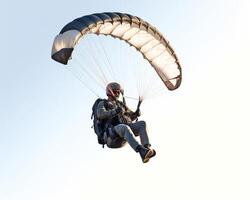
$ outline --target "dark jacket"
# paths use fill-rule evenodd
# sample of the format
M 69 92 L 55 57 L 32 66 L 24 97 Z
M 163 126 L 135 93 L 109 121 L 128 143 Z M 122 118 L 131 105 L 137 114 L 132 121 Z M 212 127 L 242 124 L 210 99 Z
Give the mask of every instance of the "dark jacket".
M 131 111 L 123 102 L 117 100 L 115 101 L 106 100 L 108 101 L 102 101 L 98 104 L 97 109 L 97 117 L 101 120 L 106 120 L 114 126 L 118 124 L 129 124 L 133 122 L 138 116 L 135 112 Z M 117 113 L 117 109 L 119 107 L 123 110 L 119 113 Z

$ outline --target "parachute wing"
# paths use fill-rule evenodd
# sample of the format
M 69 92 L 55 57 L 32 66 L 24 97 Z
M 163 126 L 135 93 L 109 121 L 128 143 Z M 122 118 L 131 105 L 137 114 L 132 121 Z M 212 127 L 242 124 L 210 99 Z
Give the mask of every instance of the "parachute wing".
M 127 14 L 112 12 L 107 13 L 98 13 L 81 17 L 74 20 L 66 25 L 55 38 L 52 49 L 52 59 L 58 62 L 66 65 L 71 57 L 73 51 L 80 38 L 85 36 L 87 34 L 91 33 L 99 35 L 100 34 L 106 35 L 121 39 L 137 49 L 151 65 L 169 90 L 175 90 L 180 86 L 182 77 L 180 64 L 176 55 L 173 49 L 169 44 L 169 43 L 156 28 L 138 17 Z

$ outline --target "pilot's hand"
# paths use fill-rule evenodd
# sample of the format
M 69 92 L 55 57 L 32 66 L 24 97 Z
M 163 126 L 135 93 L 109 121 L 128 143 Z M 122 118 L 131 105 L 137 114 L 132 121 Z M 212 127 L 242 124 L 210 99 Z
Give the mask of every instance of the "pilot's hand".
M 138 117 L 141 116 L 141 112 L 140 109 L 137 109 L 134 114 Z
M 118 107 L 115 109 L 116 113 L 117 114 L 118 114 L 122 112 L 122 108 L 120 107 Z

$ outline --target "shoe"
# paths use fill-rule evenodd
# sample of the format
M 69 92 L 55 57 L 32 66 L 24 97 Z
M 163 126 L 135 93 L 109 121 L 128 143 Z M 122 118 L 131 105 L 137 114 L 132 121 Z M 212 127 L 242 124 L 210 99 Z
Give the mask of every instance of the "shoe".
M 147 163 L 152 156 L 153 158 L 154 151 L 150 149 L 144 147 L 140 145 L 138 148 L 139 153 L 141 157 L 143 163 Z
M 144 147 L 153 151 L 153 154 L 149 157 L 151 158 L 155 156 L 156 155 L 156 151 L 155 150 L 150 148 L 152 146 L 150 144 L 146 144 L 145 146 L 144 144 Z

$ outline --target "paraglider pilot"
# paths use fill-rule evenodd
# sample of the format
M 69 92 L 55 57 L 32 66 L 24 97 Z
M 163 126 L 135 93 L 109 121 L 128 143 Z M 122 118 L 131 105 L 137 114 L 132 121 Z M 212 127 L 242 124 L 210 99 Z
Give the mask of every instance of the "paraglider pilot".
M 97 106 L 97 116 L 99 120 L 105 121 L 105 129 L 104 140 L 108 147 L 113 148 L 118 148 L 123 146 L 127 142 L 135 151 L 139 153 L 141 158 L 144 163 L 148 162 L 152 157 L 156 155 L 156 151 L 150 148 L 150 145 L 146 127 L 146 121 L 136 121 L 140 115 L 140 108 L 141 101 L 139 101 L 136 112 L 131 111 L 126 105 L 125 100 L 123 101 L 118 100 L 121 93 L 123 96 L 123 90 L 120 84 L 115 82 L 110 82 L 106 87 L 106 94 L 108 98 L 104 101 L 100 101 Z M 140 143 L 135 139 L 138 135 L 140 138 Z

